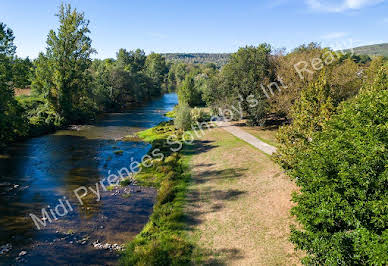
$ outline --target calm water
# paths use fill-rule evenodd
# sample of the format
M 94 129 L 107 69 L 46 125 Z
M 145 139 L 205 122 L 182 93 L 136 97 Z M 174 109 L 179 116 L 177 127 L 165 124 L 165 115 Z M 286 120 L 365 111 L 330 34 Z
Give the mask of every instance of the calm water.
M 109 250 L 94 248 L 93 242 L 122 244 L 141 230 L 150 215 L 155 197 L 155 191 L 149 188 L 129 187 L 132 192 L 130 197 L 122 197 L 120 191 L 101 192 L 101 200 L 96 202 L 97 196 L 89 191 L 85 199 L 85 204 L 81 206 L 76 197 L 73 190 L 81 186 L 96 188 L 96 182 L 123 167 L 128 167 L 132 160 L 140 161 L 141 157 L 150 149 L 150 145 L 142 142 L 122 142 L 120 138 L 146 128 L 150 128 L 167 119 L 163 115 L 177 104 L 176 94 L 167 94 L 143 106 L 134 108 L 125 113 L 106 114 L 93 125 L 84 126 L 74 130 L 62 130 L 50 135 L 43 136 L 12 145 L 4 155 L 0 155 L 0 247 L 10 243 L 13 247 L 6 254 L 0 255 L 0 264 L 23 264 L 27 265 L 66 264 L 74 265 L 81 264 L 101 265 L 117 263 L 117 254 Z M 41 208 L 54 208 L 65 195 L 74 211 L 67 210 L 68 214 L 51 223 L 45 229 L 37 230 L 29 214 L 32 213 L 41 218 Z M 26 251 L 26 255 L 18 256 L 22 251 Z M 123 154 L 115 154 L 119 150 L 123 150 Z

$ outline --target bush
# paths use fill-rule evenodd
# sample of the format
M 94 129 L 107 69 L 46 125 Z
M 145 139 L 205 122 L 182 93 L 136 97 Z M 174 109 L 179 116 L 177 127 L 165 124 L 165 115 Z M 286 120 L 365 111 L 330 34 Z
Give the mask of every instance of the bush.
M 191 109 L 187 104 L 181 103 L 176 109 L 176 117 L 174 121 L 175 126 L 179 129 L 186 130 L 190 129 L 192 124 Z
M 47 100 L 42 97 L 26 96 L 19 96 L 17 99 L 20 104 L 24 110 L 24 116 L 27 120 L 29 125 L 29 135 L 34 136 L 40 135 L 51 131 L 63 124 L 63 119 L 55 112 L 53 107 L 49 104 Z
M 293 228 L 291 239 L 298 248 L 307 251 L 308 256 L 304 259 L 304 263 L 322 265 L 388 265 L 388 207 L 387 203 L 388 197 L 388 155 L 387 151 L 388 137 L 388 80 L 386 75 L 381 74 L 372 88 L 366 88 L 355 98 L 342 104 L 338 110 L 338 114 L 333 116 L 321 132 L 314 133 L 307 149 L 295 152 L 296 162 L 291 174 L 301 188 L 300 193 L 293 195 L 293 201 L 298 204 L 291 210 L 303 226 L 303 230 Z
M 191 110 L 191 117 L 192 121 L 204 122 L 209 121 L 210 121 L 211 116 L 205 111 L 204 110 L 203 108 L 198 108 L 196 107 Z

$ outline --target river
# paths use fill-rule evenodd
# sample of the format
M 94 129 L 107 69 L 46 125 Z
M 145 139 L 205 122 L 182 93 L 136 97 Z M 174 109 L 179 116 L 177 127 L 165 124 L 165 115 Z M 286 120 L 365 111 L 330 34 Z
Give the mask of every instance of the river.
M 166 94 L 161 97 L 141 106 L 132 108 L 124 113 L 113 113 L 105 114 L 92 125 L 86 125 L 27 140 L 10 146 L 5 153 L 0 155 L 0 265 L 51 265 L 55 264 L 74 265 L 108 265 L 117 263 L 118 255 L 114 250 L 140 232 L 151 213 L 156 194 L 154 189 L 134 186 L 127 189 L 132 193 L 125 195 L 119 191 L 100 192 L 101 200 L 97 202 L 97 196 L 89 191 L 87 196 L 83 198 L 82 206 L 73 191 L 81 186 L 95 188 L 95 184 L 123 167 L 129 168 L 131 161 L 140 161 L 142 156 L 148 152 L 150 145 L 142 142 L 130 142 L 120 141 L 121 137 L 152 127 L 168 119 L 163 115 L 177 104 L 176 94 Z M 68 202 L 66 215 L 50 220 L 42 219 L 47 225 L 38 230 L 30 215 L 32 214 L 42 218 L 42 208 L 49 212 L 61 203 L 60 199 L 64 203 Z M 64 213 L 63 206 L 57 209 Z

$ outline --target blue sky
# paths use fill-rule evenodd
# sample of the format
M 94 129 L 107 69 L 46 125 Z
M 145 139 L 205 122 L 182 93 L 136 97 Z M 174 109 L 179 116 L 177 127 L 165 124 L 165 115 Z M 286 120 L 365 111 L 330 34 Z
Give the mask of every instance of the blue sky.
M 226 1 L 212 0 L 157 0 L 122 1 L 73 0 L 65 2 L 84 12 L 89 20 L 93 45 L 98 53 L 95 57 L 100 58 L 114 57 L 119 48 L 133 49 L 141 48 L 148 52 L 235 52 L 239 47 L 267 42 L 277 48 L 291 49 L 303 43 L 314 41 L 321 42 L 323 46 L 329 46 L 335 48 L 345 48 L 367 44 L 388 42 L 388 0 L 255 0 Z M 16 38 L 17 54 L 22 57 L 35 58 L 46 46 L 45 42 L 49 30 L 58 26 L 57 19 L 54 15 L 61 1 L 57 0 L 0 0 L 0 20 L 13 29 Z

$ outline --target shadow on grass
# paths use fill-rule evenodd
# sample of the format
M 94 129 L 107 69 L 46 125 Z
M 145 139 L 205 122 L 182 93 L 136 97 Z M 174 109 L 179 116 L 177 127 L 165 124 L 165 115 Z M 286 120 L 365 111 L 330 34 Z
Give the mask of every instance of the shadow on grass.
M 240 250 L 236 249 L 230 249 L 222 248 L 224 249 L 214 250 L 206 249 L 196 250 L 195 253 L 195 265 L 225 265 L 230 264 L 231 261 L 242 259 L 243 257 Z
M 200 173 L 196 174 L 196 178 L 194 182 L 198 184 L 202 184 L 207 182 L 210 181 L 216 181 L 214 180 L 229 182 L 236 180 L 237 180 L 237 178 L 243 175 L 243 173 L 248 169 L 244 168 L 227 168 L 229 169 L 217 170 L 207 170 L 203 171 Z M 193 167 L 199 167 L 202 165 L 196 165 Z
M 233 189 L 222 191 L 224 190 L 210 190 L 206 191 L 188 190 L 188 196 L 186 200 L 186 206 L 189 207 L 186 212 L 185 218 L 187 225 L 187 230 L 192 231 L 196 225 L 200 224 L 203 222 L 201 218 L 202 215 L 213 212 L 216 212 L 224 208 L 224 201 L 234 201 L 247 192 Z M 211 205 L 207 211 L 195 211 L 192 209 L 198 210 L 201 203 L 205 203 Z
M 220 170 L 212 169 L 214 163 L 203 162 L 192 166 L 195 169 L 201 170 L 195 173 L 195 178 L 191 181 L 194 187 L 188 189 L 186 196 L 186 207 L 184 216 L 185 230 L 194 233 L 198 225 L 204 222 L 203 217 L 209 213 L 215 213 L 223 209 L 227 202 L 234 201 L 245 194 L 247 192 L 242 190 L 225 188 L 221 185 L 216 188 L 211 186 L 202 187 L 201 190 L 196 189 L 194 185 L 200 185 L 213 182 L 220 184 L 226 184 L 230 182 L 235 182 L 249 169 L 243 168 L 229 168 Z M 243 258 L 241 250 L 235 248 L 231 249 L 224 248 L 215 250 L 205 247 L 195 245 L 194 253 L 192 257 L 195 265 L 225 265 L 231 261 L 238 260 Z M 182 155 L 186 156 L 192 156 L 208 152 L 213 149 L 218 147 L 214 141 L 195 140 L 192 145 L 186 145 Z M 205 210 L 202 206 L 206 206 Z
M 234 201 L 245 194 L 247 192 L 236 189 L 214 189 L 208 187 L 203 190 L 190 189 L 187 193 L 185 218 L 186 228 L 187 232 L 194 232 L 198 225 L 204 222 L 203 217 L 205 214 L 218 212 L 225 207 L 226 202 Z M 200 246 L 196 246 L 193 256 L 196 265 L 225 265 L 234 260 L 238 260 L 243 258 L 239 249 L 228 249 L 214 250 L 205 248 Z M 211 181 L 217 180 L 217 182 L 227 182 L 227 180 L 234 180 L 243 175 L 243 172 L 247 170 L 243 168 L 219 170 L 208 170 L 196 175 L 194 183 L 205 183 Z M 205 210 L 201 209 L 201 205 L 205 205 L 210 206 Z
M 217 145 L 211 144 L 215 141 L 208 141 L 194 140 L 192 144 L 191 145 L 187 145 L 185 149 L 182 152 L 183 155 L 188 156 L 194 155 L 202 153 L 207 152 L 212 149 L 217 147 Z

